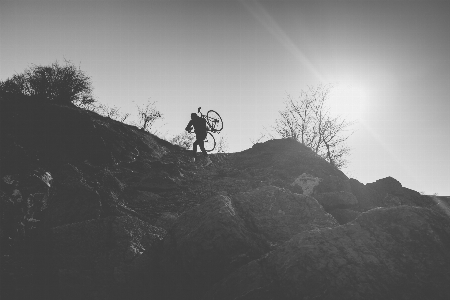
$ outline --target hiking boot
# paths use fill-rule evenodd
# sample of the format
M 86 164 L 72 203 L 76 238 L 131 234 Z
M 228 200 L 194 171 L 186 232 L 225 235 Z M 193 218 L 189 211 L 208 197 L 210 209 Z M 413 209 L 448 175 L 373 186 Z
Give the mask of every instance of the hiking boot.
M 206 162 L 205 167 L 211 164 L 212 162 L 210 158 L 208 157 L 206 157 Z

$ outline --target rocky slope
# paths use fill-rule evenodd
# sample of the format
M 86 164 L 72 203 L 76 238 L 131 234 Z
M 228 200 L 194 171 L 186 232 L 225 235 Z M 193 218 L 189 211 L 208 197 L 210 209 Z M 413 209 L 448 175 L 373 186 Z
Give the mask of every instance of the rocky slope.
M 1 217 L 1 299 L 447 299 L 450 292 L 450 216 L 447 203 L 403 187 L 399 181 L 389 177 L 366 185 L 352 179 L 317 156 L 307 148 L 293 140 L 272 140 L 238 153 L 211 155 L 214 165 L 204 168 L 201 163 L 191 164 L 189 152 L 136 128 L 76 108 L 43 103 L 31 98 L 13 99 L 2 96 L 0 109 L 1 133 L 0 205 Z

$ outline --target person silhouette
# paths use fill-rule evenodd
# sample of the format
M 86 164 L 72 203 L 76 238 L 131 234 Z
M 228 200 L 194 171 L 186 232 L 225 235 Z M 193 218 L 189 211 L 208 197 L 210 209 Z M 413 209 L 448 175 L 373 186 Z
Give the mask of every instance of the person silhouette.
M 209 158 L 207 153 L 204 147 L 204 141 L 207 135 L 207 124 L 205 119 L 200 117 L 195 113 L 191 113 L 191 119 L 185 129 L 185 130 L 189 132 L 192 128 L 193 126 L 196 136 L 196 140 L 193 144 L 193 161 L 196 162 L 197 146 L 200 146 L 200 148 L 207 162 L 205 166 L 207 166 L 212 163 L 211 159 Z

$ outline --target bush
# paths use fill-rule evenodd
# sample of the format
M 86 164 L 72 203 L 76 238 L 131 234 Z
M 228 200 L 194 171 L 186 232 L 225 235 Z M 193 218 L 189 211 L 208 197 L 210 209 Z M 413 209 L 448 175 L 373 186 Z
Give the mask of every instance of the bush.
M 196 140 L 195 135 L 189 133 L 185 131 L 183 131 L 183 132 L 177 135 L 170 140 L 171 143 L 175 145 L 177 145 L 187 150 L 192 149 L 192 146 L 195 141 Z
M 33 96 L 39 99 L 65 105 L 70 104 L 86 105 L 95 102 L 92 96 L 92 86 L 91 79 L 79 68 L 69 61 L 65 59 L 65 64 L 61 65 L 57 61 L 48 66 L 33 65 L 20 74 L 17 74 L 0 83 L 0 90 L 1 94 L 5 94 Z

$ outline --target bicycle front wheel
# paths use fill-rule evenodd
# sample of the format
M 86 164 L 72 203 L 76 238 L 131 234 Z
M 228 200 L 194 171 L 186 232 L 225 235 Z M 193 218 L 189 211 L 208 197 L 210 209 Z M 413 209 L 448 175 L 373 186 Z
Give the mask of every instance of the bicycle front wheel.
M 214 136 L 210 133 L 212 132 L 207 132 L 207 135 L 204 141 L 204 147 L 207 152 L 210 152 L 214 150 L 216 144 Z
M 212 131 L 221 131 L 223 128 L 223 123 L 221 117 L 217 112 L 213 110 L 209 110 L 207 113 L 207 117 L 206 119 L 208 123 L 208 124 Z

